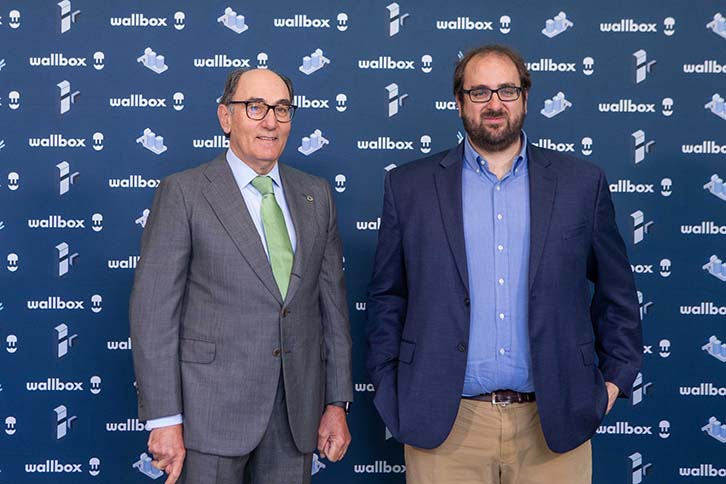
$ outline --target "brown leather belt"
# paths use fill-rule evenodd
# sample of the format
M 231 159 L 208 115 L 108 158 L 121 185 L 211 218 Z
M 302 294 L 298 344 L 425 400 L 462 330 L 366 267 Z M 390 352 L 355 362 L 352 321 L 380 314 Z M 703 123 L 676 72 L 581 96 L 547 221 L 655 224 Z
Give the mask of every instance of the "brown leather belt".
M 490 402 L 494 405 L 506 405 L 514 403 L 520 403 L 535 402 L 535 393 L 532 392 L 528 393 L 522 393 L 510 390 L 499 390 L 494 392 L 472 396 L 465 396 L 461 398 L 467 399 L 488 402 Z

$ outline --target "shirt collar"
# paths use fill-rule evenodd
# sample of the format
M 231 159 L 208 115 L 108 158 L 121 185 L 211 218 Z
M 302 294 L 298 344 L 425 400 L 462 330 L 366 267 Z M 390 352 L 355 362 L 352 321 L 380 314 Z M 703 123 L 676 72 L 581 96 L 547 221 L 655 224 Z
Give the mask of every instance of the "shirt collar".
M 236 156 L 231 148 L 227 150 L 226 159 L 240 188 L 245 188 L 258 174 L 248 165 Z M 279 164 L 276 162 L 272 169 L 266 176 L 270 176 L 277 187 L 282 187 L 279 169 Z
M 521 132 L 521 148 L 520 152 L 515 159 L 512 168 L 512 175 L 516 176 L 525 173 L 527 170 L 528 163 L 527 148 L 528 139 L 524 129 Z M 488 162 L 478 154 L 471 144 L 468 136 L 465 137 L 464 156 L 464 163 L 475 171 L 479 169 L 480 162 L 484 160 L 484 168 L 488 169 Z

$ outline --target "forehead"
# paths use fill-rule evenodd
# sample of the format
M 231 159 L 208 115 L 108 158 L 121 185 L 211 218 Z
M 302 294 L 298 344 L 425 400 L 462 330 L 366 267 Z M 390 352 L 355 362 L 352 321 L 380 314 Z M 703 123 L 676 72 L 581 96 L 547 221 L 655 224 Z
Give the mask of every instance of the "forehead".
M 255 70 L 244 73 L 240 76 L 234 97 L 239 100 L 259 98 L 271 103 L 284 99 L 289 100 L 289 93 L 286 85 L 282 79 L 276 74 L 267 70 Z
M 489 54 L 484 56 L 478 56 L 470 60 L 465 69 L 464 74 L 464 87 L 468 88 L 472 86 L 483 85 L 493 88 L 503 84 L 510 84 L 519 85 L 519 74 L 513 61 L 505 56 L 497 54 Z

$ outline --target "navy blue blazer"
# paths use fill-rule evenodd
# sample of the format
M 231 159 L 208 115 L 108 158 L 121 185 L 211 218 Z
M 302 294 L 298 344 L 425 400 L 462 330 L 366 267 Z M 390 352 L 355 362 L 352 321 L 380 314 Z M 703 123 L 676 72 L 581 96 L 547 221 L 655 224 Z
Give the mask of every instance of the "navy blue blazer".
M 529 271 L 529 334 L 536 400 L 546 441 L 552 452 L 570 451 L 591 437 L 603 418 L 608 401 L 604 381 L 614 382 L 627 397 L 642 363 L 642 333 L 635 285 L 623 240 L 618 231 L 608 185 L 602 170 L 593 164 L 532 145 L 528 145 L 531 233 Z M 375 265 L 367 299 L 369 349 L 366 363 L 376 391 L 374 403 L 386 426 L 399 441 L 421 448 L 436 448 L 446 439 L 456 418 L 464 382 L 470 322 L 468 277 L 463 224 L 462 199 L 463 144 L 452 149 L 399 167 L 387 174 Z

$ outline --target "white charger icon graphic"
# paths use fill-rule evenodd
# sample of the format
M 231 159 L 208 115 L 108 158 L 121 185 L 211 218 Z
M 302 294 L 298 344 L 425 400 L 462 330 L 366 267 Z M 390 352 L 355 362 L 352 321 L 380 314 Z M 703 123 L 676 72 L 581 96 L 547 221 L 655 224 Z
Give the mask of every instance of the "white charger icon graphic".
M 238 34 L 240 34 L 248 30 L 249 26 L 245 24 L 245 19 L 244 15 L 240 15 L 230 7 L 227 7 L 224 12 L 224 15 L 220 16 L 217 20 L 218 23 L 222 23 L 226 27 Z
M 298 149 L 298 151 L 306 156 L 308 156 L 324 147 L 325 145 L 329 144 L 329 140 L 323 137 L 321 130 L 317 129 L 309 136 L 303 137 L 301 141 L 301 145 Z
M 151 151 L 157 155 L 161 154 L 167 150 L 167 148 L 164 144 L 164 140 L 163 136 L 158 135 L 151 130 L 150 128 L 146 128 L 144 131 L 142 136 L 136 139 L 136 142 L 142 144 L 143 147 Z
M 330 63 L 330 60 L 323 55 L 322 49 L 317 48 L 311 55 L 303 57 L 302 65 L 298 67 L 300 71 L 307 75 L 309 75 L 321 69 L 326 65 Z

